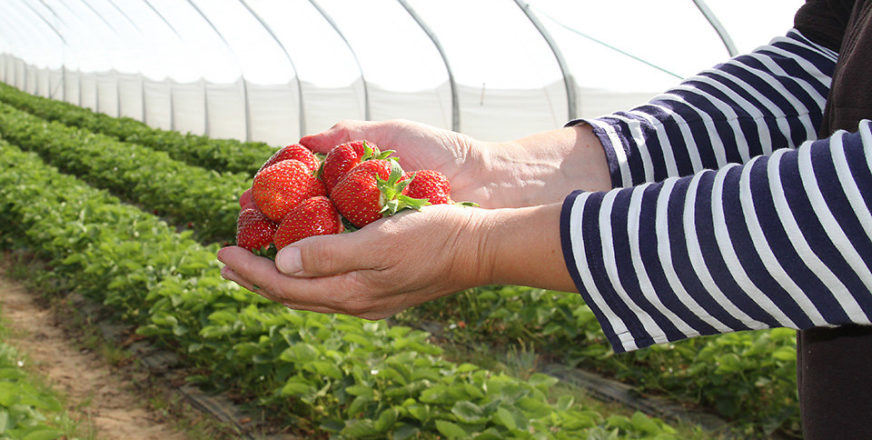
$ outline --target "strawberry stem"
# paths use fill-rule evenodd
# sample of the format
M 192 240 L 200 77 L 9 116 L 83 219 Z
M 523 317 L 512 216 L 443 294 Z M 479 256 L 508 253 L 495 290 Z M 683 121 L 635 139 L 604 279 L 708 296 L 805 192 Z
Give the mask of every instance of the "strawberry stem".
M 382 195 L 383 206 L 380 211 L 384 217 L 388 217 L 406 209 L 413 209 L 420 210 L 422 207 L 430 204 L 427 199 L 417 199 L 402 194 L 402 192 L 412 179 L 400 181 L 404 174 L 402 168 L 394 158 L 390 158 L 391 167 L 391 171 L 387 180 L 382 179 L 380 176 L 376 176 L 376 180 L 377 186 Z

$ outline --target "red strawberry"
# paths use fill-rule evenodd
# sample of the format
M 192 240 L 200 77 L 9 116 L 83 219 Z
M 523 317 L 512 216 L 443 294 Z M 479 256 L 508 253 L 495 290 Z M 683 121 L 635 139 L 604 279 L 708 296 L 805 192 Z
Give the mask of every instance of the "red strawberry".
M 390 150 L 383 152 L 382 153 L 374 143 L 362 140 L 339 144 L 329 151 L 325 158 L 320 177 L 324 182 L 329 193 L 333 188 L 346 173 L 360 163 L 373 158 L 378 159 L 386 159 L 394 151 Z
M 314 153 L 307 148 L 299 144 L 292 144 L 284 147 L 279 150 L 268 159 L 261 167 L 258 172 L 275 163 L 285 160 L 293 159 L 298 160 L 304 164 L 310 170 L 314 172 L 318 169 L 320 165 Z
M 237 245 L 251 251 L 268 248 L 273 239 L 273 236 L 278 226 L 262 213 L 256 209 L 252 208 L 242 210 L 238 218 L 237 225 L 237 235 L 236 237 Z
M 240 197 L 239 202 L 241 208 L 243 209 L 256 207 L 253 198 L 251 189 L 249 188 L 248 190 L 244 191 Z
M 315 177 L 312 173 L 302 162 L 292 159 L 278 162 L 266 168 L 255 176 L 252 187 L 252 195 L 256 205 L 266 216 L 276 222 L 280 222 L 290 209 L 303 200 L 320 195 L 326 195 L 326 189 L 321 181 Z
M 439 172 L 432 170 L 421 170 L 405 174 L 404 179 L 412 179 L 405 189 L 403 193 L 408 196 L 414 198 L 427 199 L 432 205 L 441 204 L 448 204 L 453 203 L 450 197 L 450 183 L 446 176 Z
M 341 233 L 344 229 L 341 219 L 332 202 L 325 196 L 318 196 L 304 200 L 293 208 L 291 210 L 280 224 L 274 238 L 276 248 L 280 249 L 294 242 L 310 236 Z
M 403 209 L 410 208 L 420 209 L 427 201 L 407 197 L 401 193 L 409 181 L 401 180 L 403 173 L 398 163 L 394 160 L 375 159 L 363 162 L 350 170 L 336 185 L 331 192 L 330 196 L 338 211 L 350 222 L 355 226 L 359 228 L 380 218 L 390 216 Z

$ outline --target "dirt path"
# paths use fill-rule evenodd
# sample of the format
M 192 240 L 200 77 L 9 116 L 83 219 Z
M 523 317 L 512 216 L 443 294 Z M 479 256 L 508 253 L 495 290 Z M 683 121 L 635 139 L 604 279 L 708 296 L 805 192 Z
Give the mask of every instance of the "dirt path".
M 4 277 L 0 270 L 0 307 L 4 324 L 11 332 L 6 341 L 27 355 L 34 364 L 36 369 L 52 387 L 67 396 L 71 416 L 79 420 L 83 427 L 90 425 L 97 439 L 106 440 L 118 439 L 131 440 L 182 440 L 186 437 L 143 407 L 143 397 L 134 393 L 132 384 L 113 371 L 98 355 L 88 351 L 80 351 L 75 342 L 69 339 L 61 329 L 56 326 L 51 312 L 37 304 L 34 295 L 29 293 L 19 284 Z

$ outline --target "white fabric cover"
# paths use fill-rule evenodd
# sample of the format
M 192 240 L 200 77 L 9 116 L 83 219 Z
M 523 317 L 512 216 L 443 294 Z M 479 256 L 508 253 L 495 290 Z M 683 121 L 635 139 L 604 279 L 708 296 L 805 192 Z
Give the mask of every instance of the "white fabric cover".
M 571 116 L 591 117 L 640 104 L 683 78 L 729 57 L 724 42 L 693 0 L 646 1 L 642 0 L 579 1 L 549 0 L 405 0 L 424 26 L 397 0 L 102 0 L 20 0 L 0 3 L 0 80 L 31 93 L 63 100 L 114 116 L 128 116 L 156 127 L 212 136 L 264 141 L 277 146 L 297 141 L 301 135 L 325 130 L 341 119 L 409 119 L 460 131 L 486 140 L 506 140 L 562 126 Z M 705 1 L 739 51 L 747 51 L 790 29 L 794 12 L 803 0 L 709 0 Z M 526 15 L 525 9 L 539 21 L 562 57 L 564 70 L 547 40 Z M 567 83 L 576 98 L 572 108 Z

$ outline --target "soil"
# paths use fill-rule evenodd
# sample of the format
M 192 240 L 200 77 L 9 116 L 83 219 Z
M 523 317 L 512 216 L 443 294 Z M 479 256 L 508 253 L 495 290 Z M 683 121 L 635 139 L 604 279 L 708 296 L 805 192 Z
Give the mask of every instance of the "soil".
M 144 397 L 136 392 L 132 382 L 120 374 L 99 355 L 87 349 L 81 349 L 79 344 L 58 325 L 51 310 L 38 304 L 37 295 L 29 292 L 20 284 L 4 277 L 0 269 L 0 313 L 4 327 L 10 330 L 5 341 L 14 346 L 30 360 L 32 370 L 43 377 L 48 385 L 59 392 L 67 403 L 69 415 L 80 422 L 81 432 L 93 432 L 97 439 L 152 440 L 181 440 L 187 438 L 161 416 L 144 408 Z

